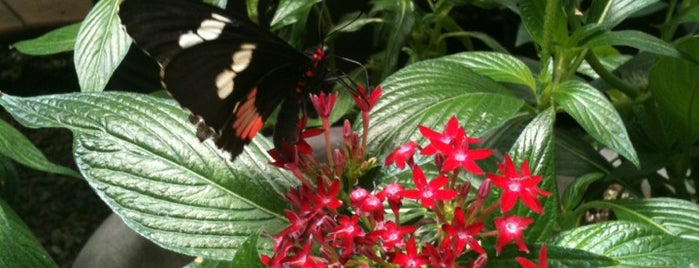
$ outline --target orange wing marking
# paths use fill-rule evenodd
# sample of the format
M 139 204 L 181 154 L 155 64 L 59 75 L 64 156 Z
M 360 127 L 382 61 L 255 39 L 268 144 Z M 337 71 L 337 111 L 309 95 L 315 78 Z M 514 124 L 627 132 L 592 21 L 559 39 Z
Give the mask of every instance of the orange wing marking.
M 251 140 L 264 125 L 263 119 L 258 113 L 254 104 L 256 99 L 257 88 L 254 88 L 248 95 L 246 101 L 236 109 L 236 119 L 232 125 L 236 136 L 244 140 Z

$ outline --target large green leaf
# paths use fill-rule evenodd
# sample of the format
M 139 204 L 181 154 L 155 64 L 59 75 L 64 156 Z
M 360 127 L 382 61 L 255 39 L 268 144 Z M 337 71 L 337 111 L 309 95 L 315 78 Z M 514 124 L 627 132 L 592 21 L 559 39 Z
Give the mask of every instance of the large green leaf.
M 612 266 L 618 264 L 614 259 L 582 250 L 560 247 L 547 243 L 547 267 L 564 267 L 587 268 L 594 268 Z M 538 261 L 539 252 L 541 244 L 533 245 L 526 245 L 530 251 L 526 256 L 517 250 L 512 246 L 505 247 L 501 254 L 497 256 L 493 253 L 488 252 L 489 258 L 486 267 L 491 268 L 514 267 L 520 267 L 515 260 L 516 257 L 525 257 L 533 261 Z
M 658 38 L 640 31 L 630 30 L 619 31 L 607 32 L 596 36 L 584 44 L 582 46 L 589 48 L 594 48 L 600 46 L 626 46 L 635 48 L 641 51 L 645 51 L 661 55 L 671 56 L 677 58 L 681 58 L 681 53 L 670 44 L 665 42 Z
M 554 89 L 553 96 L 557 104 L 575 119 L 587 132 L 591 136 L 601 143 L 607 146 L 626 158 L 638 167 L 640 164 L 638 157 L 629 137 L 623 122 L 614 107 L 604 95 L 590 85 L 580 81 L 575 80 L 571 80 L 560 84 Z
M 594 202 L 595 206 L 605 207 L 613 210 L 618 219 L 646 223 L 668 234 L 688 239 L 699 241 L 699 207 L 697 204 L 684 200 L 668 198 L 655 198 L 651 199 L 631 200 L 598 201 Z
M 416 22 L 416 9 L 414 1 L 406 0 L 381 0 L 375 2 L 375 8 L 382 8 L 384 13 L 384 22 L 382 34 L 385 34 L 386 45 L 383 54 L 382 78 L 386 77 L 397 69 L 398 60 L 403 50 L 407 37 L 413 29 Z
M 281 0 L 276 12 L 270 24 L 273 29 L 276 29 L 302 21 L 305 23 L 306 17 L 311 7 L 317 3 L 321 2 L 321 0 Z
M 204 2 L 211 5 L 218 7 L 222 9 L 225 9 L 227 5 L 228 0 L 205 0 Z
M 502 82 L 520 84 L 528 87 L 532 90 L 536 88 L 535 81 L 529 68 L 520 60 L 508 54 L 493 52 L 465 52 L 450 56 L 444 59 L 466 65 L 473 71 L 477 73 L 488 77 L 497 82 Z
M 559 234 L 550 244 L 562 247 L 585 250 L 595 254 L 606 256 L 618 261 L 619 265 L 614 267 L 690 267 L 697 264 L 699 253 L 699 242 L 669 235 L 645 224 L 621 221 L 612 221 L 582 227 Z
M 247 267 L 251 268 L 258 267 L 266 267 L 261 262 L 257 247 L 258 235 L 252 235 L 243 244 L 236 254 L 233 261 L 221 261 L 197 258 L 195 261 L 183 267 L 186 268 L 224 268 Z
M 576 177 L 593 172 L 609 173 L 613 168 L 611 164 L 588 142 L 580 138 L 580 136 L 560 129 L 556 129 L 555 138 L 555 150 L 556 172 L 557 176 L 569 176 Z
M 250 235 L 262 233 L 275 233 L 285 226 L 286 219 L 281 213 L 286 205 L 281 196 L 293 182 L 290 175 L 268 165 L 269 159 L 262 154 L 269 145 L 264 139 L 255 139 L 233 164 L 210 140 L 202 143 L 196 138 L 194 126 L 187 121 L 188 115 L 170 101 L 150 96 L 121 93 L 74 93 L 70 94 L 23 98 L 4 95 L 0 100 L 0 104 L 23 124 L 32 127 L 63 127 L 71 129 L 75 135 L 74 145 L 76 162 L 82 173 L 101 198 L 135 231 L 164 247 L 181 253 L 217 259 L 232 259 L 238 248 Z
M 674 18 L 672 22 L 675 23 L 679 24 L 691 22 L 699 22 L 699 6 L 695 5 L 685 10 L 679 15 Z
M 611 29 L 613 28 L 627 18 L 637 12 L 658 2 L 658 0 L 597 0 L 593 1 L 586 18 L 588 24 L 597 23 L 602 25 L 607 29 Z
M 561 43 L 567 38 L 567 31 L 565 18 L 565 14 L 562 13 L 562 9 L 549 12 L 546 12 L 547 0 L 520 0 L 519 5 L 520 15 L 522 19 L 522 24 L 533 40 L 540 45 L 554 41 Z M 553 31 L 551 32 L 546 32 L 544 28 L 546 19 L 550 21 Z M 554 16 L 547 19 L 547 15 Z M 543 40 L 548 36 L 550 40 Z
M 77 35 L 82 23 L 76 23 L 62 27 L 47 33 L 37 38 L 18 42 L 13 45 L 17 50 L 24 54 L 33 55 L 46 55 L 70 51 L 74 49 Z
M 383 95 L 372 112 L 371 117 L 369 150 L 376 155 L 393 150 L 395 146 L 402 144 L 411 139 L 418 141 L 417 128 L 418 124 L 440 130 L 451 115 L 456 115 L 470 136 L 479 136 L 509 120 L 524 103 L 510 94 L 503 86 L 484 76 L 474 73 L 468 65 L 458 61 L 458 55 L 420 62 L 410 65 L 386 79 L 382 85 Z
M 42 247 L 26 225 L 22 221 L 19 217 L 9 206 L 4 200 L 0 199 L 0 267 L 58 267 L 53 261 L 49 255 Z
M 589 185 L 603 178 L 605 174 L 596 172 L 598 173 L 592 173 L 586 174 L 580 177 L 575 179 L 565 190 L 561 198 L 562 208 L 566 211 L 571 211 L 580 204 Z
M 549 197 L 540 197 L 544 210 L 544 214 L 540 215 L 533 212 L 528 208 L 522 205 L 517 206 L 517 215 L 525 215 L 534 219 L 534 224 L 526 230 L 527 241 L 545 242 L 549 237 L 557 218 L 560 213 L 560 206 L 558 197 L 553 155 L 554 145 L 554 135 L 553 128 L 555 120 L 555 113 L 552 107 L 539 114 L 532 122 L 531 121 L 523 131 L 509 153 L 518 168 L 523 161 L 528 161 L 532 174 L 540 175 L 543 179 L 539 187 L 551 193 Z
M 80 174 L 68 168 L 52 163 L 21 133 L 5 121 L 0 120 L 0 154 L 4 155 L 28 167 L 38 170 L 80 178 Z
M 98 2 L 88 14 L 82 24 L 76 40 L 74 61 L 81 90 L 90 92 L 103 90 L 107 84 L 112 74 L 128 51 L 131 41 L 125 30 L 122 29 L 117 11 L 120 0 L 103 0 Z
M 699 66 L 685 60 L 668 57 L 661 57 L 653 68 L 650 70 L 648 87 L 662 108 L 670 113 L 675 121 L 683 127 L 674 131 L 680 131 L 685 140 L 685 144 L 691 144 L 699 133 L 699 83 L 697 79 L 697 74 L 699 74 Z M 699 58 L 699 37 L 692 37 L 684 40 L 677 45 L 678 49 L 695 58 Z

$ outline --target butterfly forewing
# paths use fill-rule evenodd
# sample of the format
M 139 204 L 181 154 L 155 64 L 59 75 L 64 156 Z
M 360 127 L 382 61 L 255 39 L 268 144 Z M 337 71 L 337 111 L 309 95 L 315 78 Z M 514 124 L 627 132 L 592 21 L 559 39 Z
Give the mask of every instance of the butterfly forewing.
M 282 101 L 297 103 L 296 87 L 310 63 L 310 59 L 271 33 L 262 30 L 245 18 L 236 17 L 212 6 L 183 0 L 128 0 L 121 4 L 119 15 L 128 32 L 136 44 L 157 60 L 162 69 L 162 82 L 172 97 L 193 114 L 193 122 L 197 124 L 199 139 L 214 136 L 219 147 L 230 152 L 234 159 L 262 126 L 263 122 Z M 286 114 L 298 114 L 298 104 L 284 106 L 295 111 L 285 111 Z M 296 133 L 288 134 L 280 136 L 294 137 Z

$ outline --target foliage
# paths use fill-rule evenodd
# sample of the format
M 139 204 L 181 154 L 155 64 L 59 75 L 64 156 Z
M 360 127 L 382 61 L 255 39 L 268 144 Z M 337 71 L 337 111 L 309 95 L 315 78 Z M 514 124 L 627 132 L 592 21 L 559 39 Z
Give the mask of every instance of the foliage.
M 375 37 L 365 66 L 373 81 L 380 83 L 383 93 L 368 117 L 362 110 L 353 125 L 361 127 L 367 141 L 365 162 L 377 157 L 381 163 L 395 148 L 412 140 L 425 147 L 429 142 L 420 136 L 419 126 L 438 130 L 454 114 L 469 135 L 483 139 L 476 146 L 495 149 L 495 156 L 509 155 L 519 163 L 527 158 L 531 172 L 544 178 L 540 187 L 554 194 L 542 200 L 544 213 L 539 215 L 520 205 L 514 207 L 513 214 L 536 219 L 524 234 L 533 261 L 537 258 L 539 245 L 547 244 L 548 264 L 554 267 L 648 266 L 683 267 L 699 264 L 697 187 L 699 182 L 697 143 L 699 136 L 699 39 L 696 35 L 699 7 L 697 0 L 621 0 L 613 1 L 475 0 L 399 1 L 373 0 L 369 11 L 360 15 L 347 14 L 335 25 L 330 20 L 321 23 L 324 32 L 335 32 L 327 39 L 331 47 L 344 35 L 358 33 Z M 269 165 L 269 142 L 258 137 L 233 164 L 211 141 L 199 142 L 185 112 L 168 100 L 135 93 L 101 92 L 129 49 L 129 38 L 118 20 L 118 0 L 101 0 L 81 24 L 70 25 L 35 40 L 18 43 L 15 48 L 27 54 L 54 53 L 75 46 L 75 64 L 83 92 L 23 98 L 0 94 L 0 105 L 26 127 L 64 127 L 74 132 L 74 157 L 85 180 L 132 229 L 165 248 L 206 259 L 190 266 L 224 267 L 235 257 L 236 265 L 260 263 L 250 255 L 269 254 L 273 243 L 268 237 L 286 227 L 284 194 L 298 183 L 293 176 Z M 324 1 L 280 1 L 270 28 L 288 38 L 295 46 L 302 46 L 311 17 L 340 17 L 324 7 Z M 46 254 L 23 228 L 8 206 L 0 200 L 3 221 L 0 240 L 21 235 L 27 242 L 13 245 L 16 255 L 0 254 L 0 263 L 11 262 L 35 267 L 56 265 L 45 259 Z M 49 163 L 23 136 L 4 122 L 0 126 L 3 141 L 18 141 L 23 146 L 0 145 L 2 155 L 35 169 L 77 176 L 75 172 Z M 468 31 L 461 23 L 461 11 L 500 13 L 517 18 L 519 32 L 507 37 L 519 47 L 481 32 Z M 410 173 L 390 167 L 380 167 L 379 173 L 360 168 L 360 184 L 384 187 L 393 181 L 410 182 Z M 510 245 L 497 256 L 488 253 L 487 266 L 514 266 L 516 256 L 523 256 Z M 429 217 L 418 208 L 401 210 L 401 224 Z M 587 211 L 593 208 L 609 210 L 615 217 L 586 223 Z M 417 156 L 416 161 L 430 176 L 439 172 L 436 166 Z M 458 179 L 480 186 L 484 178 L 463 172 Z M 483 160 L 483 170 L 497 172 L 496 159 Z M 612 201 L 602 197 L 613 189 L 622 189 Z M 5 171 L 0 178 L 0 190 L 10 185 Z M 648 18 L 662 16 L 660 24 L 648 24 Z M 602 150 L 614 151 L 612 159 L 600 156 Z M 255 8 L 247 8 L 253 17 L 259 17 Z M 570 185 L 562 185 L 566 178 L 573 178 Z M 487 200 L 492 203 L 500 194 L 494 194 Z M 657 25 L 657 33 L 646 29 Z

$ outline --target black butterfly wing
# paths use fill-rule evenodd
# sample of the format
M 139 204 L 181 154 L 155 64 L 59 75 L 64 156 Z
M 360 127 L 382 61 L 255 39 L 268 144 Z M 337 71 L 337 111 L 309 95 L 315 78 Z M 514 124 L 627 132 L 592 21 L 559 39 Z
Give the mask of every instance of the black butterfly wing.
M 296 102 L 295 89 L 309 63 L 310 59 L 270 33 L 262 30 L 246 19 L 237 18 L 219 9 L 206 5 L 188 1 L 176 0 L 128 0 L 121 5 L 120 16 L 129 33 L 138 45 L 156 59 L 162 68 L 162 80 L 169 93 L 185 108 L 193 114 L 193 123 L 197 124 L 198 138 L 203 139 L 213 136 L 218 146 L 227 151 L 235 158 L 256 134 L 272 111 L 283 101 Z M 298 105 L 285 105 L 289 109 L 298 109 Z M 296 110 L 286 114 L 298 114 Z

